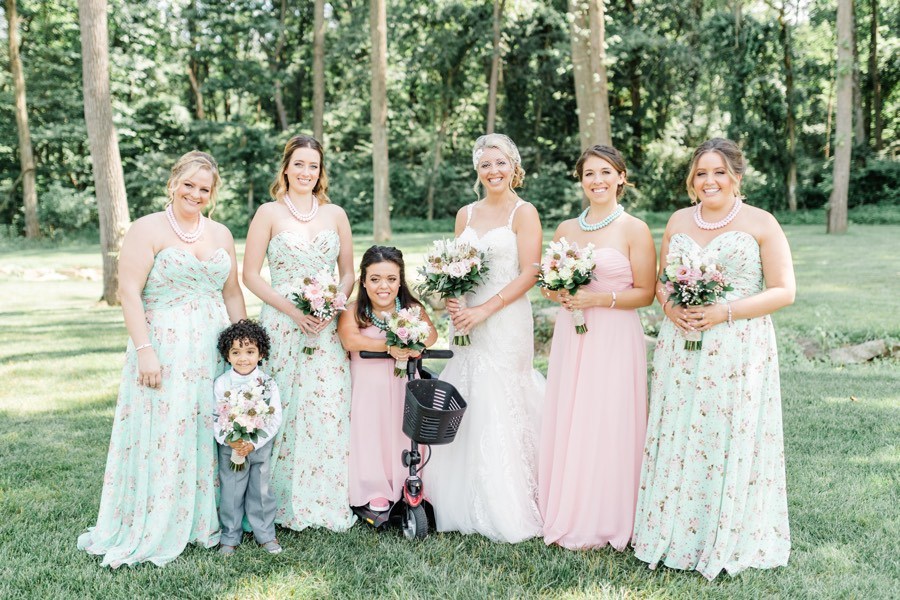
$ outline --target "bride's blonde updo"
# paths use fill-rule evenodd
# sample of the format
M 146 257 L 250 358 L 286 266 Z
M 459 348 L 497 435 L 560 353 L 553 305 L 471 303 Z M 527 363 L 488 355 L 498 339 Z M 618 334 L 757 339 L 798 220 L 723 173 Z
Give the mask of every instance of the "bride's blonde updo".
M 486 149 L 493 148 L 502 152 L 513 164 L 514 170 L 513 175 L 510 181 L 510 189 L 514 189 L 520 187 L 524 184 L 525 171 L 521 165 L 521 157 L 518 149 L 515 143 L 506 135 L 497 133 L 493 133 L 480 136 L 475 142 L 472 154 L 473 167 L 477 172 L 479 162 L 483 153 Z M 475 194 L 480 197 L 480 181 L 477 177 L 473 187 Z

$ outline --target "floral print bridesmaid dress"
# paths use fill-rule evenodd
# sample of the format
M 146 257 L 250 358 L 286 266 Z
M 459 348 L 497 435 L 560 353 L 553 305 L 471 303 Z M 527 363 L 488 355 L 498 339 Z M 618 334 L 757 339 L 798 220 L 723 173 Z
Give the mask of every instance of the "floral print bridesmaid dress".
M 216 507 L 216 444 L 212 433 L 213 381 L 225 368 L 217 350 L 217 336 L 229 323 L 221 292 L 232 264 L 226 249 L 220 249 L 209 259 L 203 262 L 181 248 L 169 247 L 157 253 L 142 294 L 149 336 L 161 364 L 162 386 L 157 389 L 139 385 L 137 353 L 129 340 L 114 419 L 97 524 L 78 538 L 78 548 L 103 556 L 102 565 L 111 567 L 148 561 L 161 566 L 176 558 L 190 542 L 210 548 L 219 542 L 219 525 Z
M 307 338 L 289 316 L 265 304 L 259 317 L 272 339 L 271 356 L 264 366 L 278 384 L 283 408 L 283 422 L 281 430 L 273 442 L 272 483 L 277 504 L 276 523 L 297 531 L 312 526 L 344 531 L 354 523 L 355 517 L 349 507 L 350 385 L 349 359 L 337 336 L 335 319 L 319 335 L 317 341 L 307 344 Z M 270 239 L 267 251 L 272 287 L 287 298 L 301 277 L 314 275 L 324 269 L 334 269 L 340 249 L 339 235 L 333 230 L 323 230 L 310 240 L 303 233 L 287 230 Z M 307 345 L 318 347 L 313 355 L 307 355 L 301 350 Z
M 787 508 L 778 358 L 774 331 L 770 315 L 721 324 L 705 332 L 701 350 L 684 350 L 684 338 L 669 320 L 664 321 L 656 346 L 650 396 L 650 410 L 633 539 L 636 556 L 654 568 L 660 563 L 673 568 L 697 570 L 711 581 L 724 569 L 733 575 L 749 567 L 768 568 L 786 565 L 791 550 Z M 730 301 L 757 294 L 764 288 L 759 247 L 754 237 L 743 231 L 729 231 L 714 238 L 706 248 L 716 253 L 734 290 L 725 297 Z M 671 237 L 670 253 L 689 248 L 697 242 L 680 232 Z

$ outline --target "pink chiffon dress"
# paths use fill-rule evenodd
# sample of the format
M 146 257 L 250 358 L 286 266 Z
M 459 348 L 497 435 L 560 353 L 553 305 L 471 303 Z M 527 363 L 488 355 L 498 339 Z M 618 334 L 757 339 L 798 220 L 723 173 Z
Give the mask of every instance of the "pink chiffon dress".
M 543 533 L 545 543 L 573 549 L 599 548 L 608 544 L 621 552 L 630 541 L 634 520 L 647 418 L 647 378 L 646 351 L 641 323 L 637 311 L 593 307 L 583 310 L 588 333 L 577 335 L 571 312 L 560 309 L 555 326 L 551 349 L 539 455 L 539 505 L 544 522 Z M 630 262 L 620 251 L 610 248 L 597 248 L 595 277 L 584 289 L 601 292 L 620 291 L 634 287 Z
M 393 375 L 394 359 L 362 359 L 357 352 L 352 352 L 350 362 L 352 392 L 350 426 L 350 463 L 349 496 L 351 506 L 362 506 L 376 499 L 385 498 L 393 502 L 399 500 L 408 471 L 401 462 L 402 451 L 409 448 L 410 442 L 402 430 L 406 378 Z M 374 339 L 385 340 L 385 332 L 372 325 L 359 331 L 363 335 Z

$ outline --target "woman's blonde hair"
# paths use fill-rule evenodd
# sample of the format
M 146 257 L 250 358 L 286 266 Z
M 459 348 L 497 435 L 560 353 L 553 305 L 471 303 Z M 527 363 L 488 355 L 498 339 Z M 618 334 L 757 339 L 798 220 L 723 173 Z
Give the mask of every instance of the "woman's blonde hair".
M 704 142 L 694 151 L 686 181 L 686 188 L 692 204 L 696 203 L 698 199 L 694 189 L 693 182 L 698 166 L 699 159 L 708 152 L 714 152 L 721 156 L 726 167 L 726 172 L 733 184 L 733 189 L 735 196 L 742 197 L 740 190 L 740 182 L 746 166 L 742 151 L 735 142 L 724 138 L 713 138 Z
M 280 169 L 278 173 L 270 187 L 270 194 L 273 199 L 277 200 L 283 197 L 289 189 L 289 184 L 286 172 L 289 166 L 294 151 L 301 148 L 309 148 L 318 152 L 320 161 L 319 176 L 312 192 L 320 204 L 331 202 L 327 194 L 329 184 L 324 159 L 324 151 L 320 142 L 312 136 L 301 134 L 290 138 L 284 148 Z
M 510 189 L 514 189 L 520 187 L 524 184 L 525 171 L 521 165 L 521 157 L 518 149 L 515 143 L 507 136 L 503 134 L 493 133 L 480 136 L 476 141 L 474 145 L 472 154 L 473 166 L 476 171 L 478 170 L 478 164 L 482 155 L 486 149 L 493 148 L 500 151 L 513 163 L 514 169 L 512 177 L 510 181 Z M 473 189 L 476 195 L 480 197 L 480 179 L 476 177 Z
M 216 199 L 221 180 L 217 163 L 210 154 L 195 150 L 187 153 L 180 157 L 171 170 L 170 176 L 167 182 L 167 206 L 173 202 L 176 189 L 187 179 L 203 168 L 211 173 L 213 180 L 210 190 L 210 207 L 207 215 L 210 219 L 216 207 Z

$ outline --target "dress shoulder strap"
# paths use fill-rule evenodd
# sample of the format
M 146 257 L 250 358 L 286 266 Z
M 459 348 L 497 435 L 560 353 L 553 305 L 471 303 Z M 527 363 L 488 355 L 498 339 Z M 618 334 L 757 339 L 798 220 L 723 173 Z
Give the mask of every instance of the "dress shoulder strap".
M 467 220 L 465 226 L 468 227 L 471 220 L 473 208 L 475 203 L 473 202 L 466 206 L 467 212 Z
M 507 225 L 507 227 L 511 229 L 515 213 L 519 208 L 519 207 L 526 202 L 520 198 L 516 203 L 513 209 L 510 214 Z

